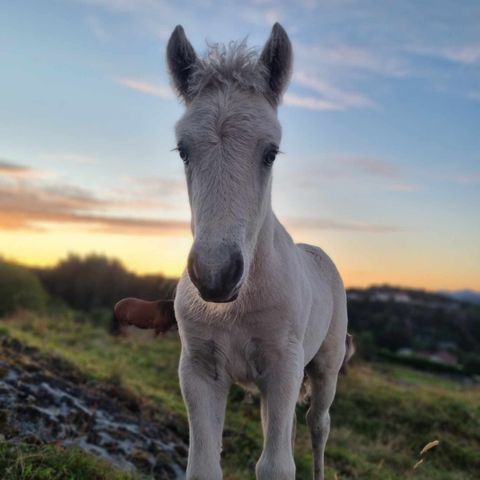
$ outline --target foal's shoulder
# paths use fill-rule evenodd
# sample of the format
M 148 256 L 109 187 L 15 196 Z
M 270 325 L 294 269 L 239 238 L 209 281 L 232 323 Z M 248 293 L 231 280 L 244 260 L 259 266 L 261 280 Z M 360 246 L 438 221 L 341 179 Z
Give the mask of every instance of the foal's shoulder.
M 308 256 L 314 259 L 318 263 L 327 263 L 333 265 L 333 262 L 327 254 L 319 247 L 313 245 L 302 243 L 297 243 L 296 245 L 299 249 L 308 254 Z
M 339 273 L 334 263 L 331 259 L 326 252 L 319 247 L 308 244 L 300 243 L 296 244 L 296 246 L 302 253 L 306 259 L 308 263 L 313 263 L 318 271 L 324 276 L 331 280 L 339 280 L 341 281 Z

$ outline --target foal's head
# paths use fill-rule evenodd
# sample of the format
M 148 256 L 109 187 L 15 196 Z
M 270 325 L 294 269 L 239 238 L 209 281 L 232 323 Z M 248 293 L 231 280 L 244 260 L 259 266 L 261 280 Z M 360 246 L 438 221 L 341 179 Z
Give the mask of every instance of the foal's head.
M 287 34 L 279 24 L 275 24 L 269 39 L 260 55 L 246 48 L 245 44 L 231 44 L 228 48 L 213 46 L 204 59 L 198 58 L 182 27 L 177 25 L 168 43 L 167 60 L 174 86 L 186 104 L 186 111 L 175 127 L 179 154 L 185 166 L 192 217 L 191 221 L 194 241 L 188 260 L 188 273 L 203 299 L 212 302 L 227 302 L 235 300 L 243 282 L 247 275 L 261 229 L 270 207 L 272 165 L 279 148 L 281 131 L 277 116 L 277 107 L 289 80 L 292 61 L 292 49 Z

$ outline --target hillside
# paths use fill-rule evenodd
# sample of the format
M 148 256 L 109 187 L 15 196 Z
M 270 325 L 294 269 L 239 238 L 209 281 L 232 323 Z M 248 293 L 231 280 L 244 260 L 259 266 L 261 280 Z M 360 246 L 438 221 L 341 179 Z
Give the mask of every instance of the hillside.
M 480 392 L 478 386 L 465 386 L 442 377 L 410 370 L 406 367 L 375 363 L 355 365 L 340 381 L 337 396 L 332 413 L 332 434 L 327 450 L 328 479 L 402 480 L 408 478 L 432 480 L 476 480 L 480 465 Z M 179 392 L 176 371 L 179 348 L 178 336 L 173 332 L 165 337 L 150 340 L 142 337 L 115 338 L 88 322 L 76 322 L 71 314 L 60 315 L 16 314 L 1 321 L 1 333 L 7 336 L 2 348 L 11 348 L 13 338 L 22 345 L 37 348 L 44 363 L 52 355 L 65 360 L 82 380 L 78 384 L 82 393 L 92 381 L 96 386 L 95 391 L 111 391 L 114 386 L 142 407 L 137 415 L 149 415 L 165 429 L 165 418 L 173 418 L 169 428 L 175 428 L 180 442 L 186 433 L 185 413 Z M 223 463 L 227 480 L 251 479 L 253 468 L 261 448 L 258 399 L 246 395 L 239 389 L 232 389 L 224 438 Z M 12 447 L 12 436 L 2 426 L 7 443 L 2 444 L 3 451 L 9 448 L 9 455 L 0 456 L 0 467 L 5 468 L 5 456 L 10 469 L 33 454 L 43 461 L 65 466 L 86 462 L 93 468 L 106 469 L 105 464 L 96 465 L 92 457 L 68 457 L 70 451 L 40 445 Z M 310 478 L 310 453 L 304 417 L 306 406 L 298 406 L 299 424 L 296 451 L 298 478 L 302 480 Z M 413 470 L 423 446 L 433 440 L 439 440 L 439 446 L 423 455 L 424 462 Z M 77 465 L 63 478 L 82 479 Z M 46 478 L 39 476 L 16 476 L 12 474 L 9 479 L 32 478 Z M 116 478 L 103 473 L 90 478 Z M 4 380 L 10 370 L 4 368 L 1 373 Z M 36 360 L 36 368 L 43 368 L 42 363 Z
M 434 369 L 480 376 L 480 306 L 437 293 L 382 285 L 363 289 L 348 289 L 349 330 L 355 334 L 361 355 L 371 359 L 387 355 L 391 359 L 429 369 Z
M 385 359 L 432 371 L 447 371 L 468 376 L 480 375 L 480 305 L 456 298 L 453 294 L 424 291 L 386 285 L 380 285 L 362 289 L 352 287 L 347 291 L 349 320 L 349 330 L 355 334 L 358 355 L 367 360 Z M 73 309 L 78 317 L 106 328 L 117 328 L 112 321 L 112 306 L 121 299 L 128 296 L 134 296 L 145 299 L 173 298 L 177 280 L 157 275 L 142 276 L 128 271 L 119 260 L 99 255 L 92 254 L 84 257 L 70 255 L 51 268 L 27 268 L 0 260 L 0 316 L 23 308 L 39 311 Z

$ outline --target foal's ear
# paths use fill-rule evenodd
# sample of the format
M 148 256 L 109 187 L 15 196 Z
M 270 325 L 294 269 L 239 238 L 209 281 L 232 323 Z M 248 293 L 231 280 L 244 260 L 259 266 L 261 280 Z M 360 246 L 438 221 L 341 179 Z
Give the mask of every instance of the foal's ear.
M 197 60 L 196 54 L 191 44 L 187 38 L 182 25 L 177 25 L 170 37 L 167 47 L 167 61 L 173 83 L 175 88 L 180 95 L 187 101 L 189 96 L 189 82 L 193 68 Z
M 259 60 L 263 65 L 266 71 L 267 79 L 274 101 L 278 104 L 289 82 L 291 74 L 293 60 L 292 47 L 288 36 L 285 30 L 279 23 L 275 23 L 270 36 L 262 52 Z

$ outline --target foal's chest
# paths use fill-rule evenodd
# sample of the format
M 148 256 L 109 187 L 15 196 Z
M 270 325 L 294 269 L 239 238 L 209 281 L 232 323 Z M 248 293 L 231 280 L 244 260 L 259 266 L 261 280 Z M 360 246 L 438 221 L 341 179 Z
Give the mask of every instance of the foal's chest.
M 217 380 L 225 375 L 231 381 L 245 385 L 252 384 L 258 384 L 267 373 L 272 366 L 279 362 L 283 343 L 278 333 L 267 336 L 261 331 L 253 331 L 240 326 L 232 326 L 228 328 L 209 325 L 201 333 L 198 328 L 194 334 L 189 335 L 187 330 L 182 336 L 182 341 L 188 352 L 193 357 L 198 368 L 202 369 L 209 377 Z

